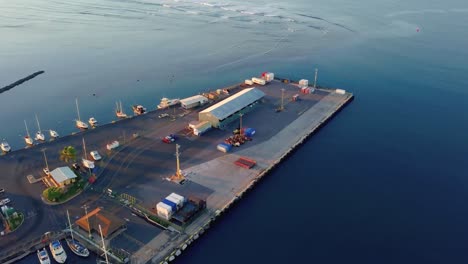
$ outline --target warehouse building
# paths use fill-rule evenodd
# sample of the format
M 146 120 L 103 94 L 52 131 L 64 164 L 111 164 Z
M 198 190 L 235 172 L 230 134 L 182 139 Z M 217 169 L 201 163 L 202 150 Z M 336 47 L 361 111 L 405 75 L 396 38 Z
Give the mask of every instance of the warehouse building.
M 208 98 L 205 97 L 201 95 L 196 95 L 194 96 L 180 100 L 181 106 L 185 109 L 189 109 L 197 106 L 202 105 L 208 102 Z
M 251 110 L 253 105 L 257 103 L 261 99 L 266 95 L 263 92 L 255 88 L 249 88 L 243 90 L 232 96 L 204 110 L 199 113 L 199 121 L 206 121 L 210 122 L 212 126 L 217 128 L 224 129 L 226 125 L 230 123 L 238 118 L 240 113 L 245 113 Z

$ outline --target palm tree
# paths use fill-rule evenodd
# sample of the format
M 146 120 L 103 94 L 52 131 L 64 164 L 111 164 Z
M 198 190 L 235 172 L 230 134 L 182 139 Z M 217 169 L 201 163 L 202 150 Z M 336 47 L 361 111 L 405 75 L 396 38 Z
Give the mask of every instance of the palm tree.
M 60 159 L 66 162 L 75 161 L 76 159 L 76 151 L 74 147 L 72 146 L 66 146 L 60 153 Z

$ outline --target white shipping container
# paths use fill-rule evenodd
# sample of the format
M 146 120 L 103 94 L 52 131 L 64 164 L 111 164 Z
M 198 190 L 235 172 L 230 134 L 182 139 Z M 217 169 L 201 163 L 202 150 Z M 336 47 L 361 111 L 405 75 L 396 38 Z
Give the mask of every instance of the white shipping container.
M 183 205 L 186 201 L 185 197 L 182 196 L 175 193 L 172 193 L 168 196 L 170 196 L 180 201 L 181 201 L 182 205 Z
M 158 216 L 159 216 L 167 220 L 170 220 L 172 216 L 172 208 L 168 205 L 162 202 L 159 202 L 156 207 L 157 208 L 157 212 Z
M 245 84 L 252 85 L 253 85 L 253 84 L 252 80 L 245 80 Z
M 194 129 L 194 134 L 197 136 L 199 136 L 210 129 L 211 129 L 211 126 L 207 127 L 199 129 L 197 128 L 198 129 Z
M 341 89 L 337 89 L 334 91 L 338 94 L 344 95 L 346 92 L 345 90 Z
M 307 87 L 308 85 L 308 80 L 306 79 L 302 79 L 299 81 L 299 85 L 303 87 Z
M 172 203 L 176 204 L 178 210 L 179 209 L 183 206 L 183 201 L 179 200 L 181 199 L 176 199 L 176 198 L 172 196 L 168 196 L 165 198 L 169 201 L 174 202 Z
M 252 80 L 252 82 L 257 84 L 264 85 L 266 84 L 266 81 L 263 79 L 258 78 L 254 77 L 250 80 Z
M 265 77 L 266 81 L 270 82 L 271 81 L 274 79 L 274 73 L 269 72 L 265 74 Z

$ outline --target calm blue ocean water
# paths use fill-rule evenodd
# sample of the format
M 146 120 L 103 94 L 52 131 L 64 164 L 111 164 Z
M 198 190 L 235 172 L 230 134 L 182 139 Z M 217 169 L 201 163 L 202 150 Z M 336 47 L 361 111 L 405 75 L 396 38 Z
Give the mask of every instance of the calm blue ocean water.
M 94 116 L 101 122 L 111 122 L 115 100 L 122 100 L 129 113 L 131 104 L 140 103 L 151 108 L 156 106 L 161 97 L 185 96 L 237 82 L 266 70 L 294 78 L 312 78 L 314 68 L 319 67 L 319 83 L 352 91 L 356 99 L 263 181 L 179 259 L 180 263 L 466 263 L 468 259 L 468 168 L 468 98 L 468 52 L 467 47 L 468 2 L 459 0 L 439 1 L 397 1 L 293 0 L 285 1 L 105 0 L 50 1 L 46 0 L 3 1 L 0 8 L 0 87 L 38 70 L 46 70 L 45 74 L 0 96 L 0 137 L 7 139 L 14 148 L 23 147 L 23 119 L 27 119 L 31 131 L 35 131 L 34 113 L 38 114 L 43 128 L 53 128 L 62 134 L 72 133 L 75 114 L 74 98 L 79 97 L 82 118 Z

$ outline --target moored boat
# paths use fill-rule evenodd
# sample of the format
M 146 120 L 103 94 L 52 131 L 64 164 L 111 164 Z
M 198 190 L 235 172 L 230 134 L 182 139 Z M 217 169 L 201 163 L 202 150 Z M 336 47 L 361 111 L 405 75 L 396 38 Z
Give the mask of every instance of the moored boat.
M 165 97 L 163 98 L 162 98 L 160 103 L 157 107 L 157 109 L 164 109 L 177 104 L 180 103 L 180 99 L 178 98 L 174 99 L 170 99 Z
M 141 115 L 146 113 L 146 108 L 141 105 L 134 105 L 132 106 L 133 112 L 137 115 Z
M 127 114 L 123 111 L 122 104 L 123 103 L 119 102 L 117 103 L 116 104 L 116 108 L 115 112 L 117 117 L 120 118 L 127 118 Z
M 52 138 L 58 138 L 59 136 L 59 134 L 54 130 L 50 130 L 49 133 Z
M 0 144 L 0 148 L 1 148 L 3 152 L 7 152 L 11 151 L 11 148 L 8 142 L 4 141 L 3 140 Z
M 78 101 L 77 97 L 76 99 L 76 103 L 77 113 L 78 118 L 79 119 L 75 120 L 76 127 L 80 129 L 88 129 L 88 125 L 85 122 L 81 121 L 79 110 Z
M 26 135 L 24 137 L 25 143 L 28 145 L 32 145 L 34 144 L 34 140 L 30 137 L 29 131 L 27 125 L 26 120 L 24 120 L 25 125 L 26 129 Z
M 90 117 L 88 121 L 90 125 L 94 127 L 95 126 L 96 126 L 98 122 L 94 117 Z
M 35 140 L 40 141 L 45 141 L 45 137 L 43 133 L 41 131 L 40 125 L 37 114 L 35 115 L 36 119 L 38 128 L 38 130 L 35 135 Z
M 41 250 L 37 250 L 37 255 L 40 263 L 43 264 L 50 264 L 50 259 L 46 249 L 44 248 Z
M 56 240 L 54 241 L 53 241 L 49 244 L 49 248 L 51 252 L 52 256 L 56 262 L 61 263 L 65 263 L 65 262 L 67 258 L 66 252 L 64 250 L 60 242 L 61 241 Z
M 68 209 L 67 211 L 67 217 L 69 225 L 70 235 L 71 233 L 71 239 L 66 239 L 66 242 L 71 251 L 75 254 L 81 257 L 88 257 L 89 255 L 89 250 L 83 245 L 76 240 L 74 239 L 73 234 L 73 228 L 72 230 L 70 219 Z

